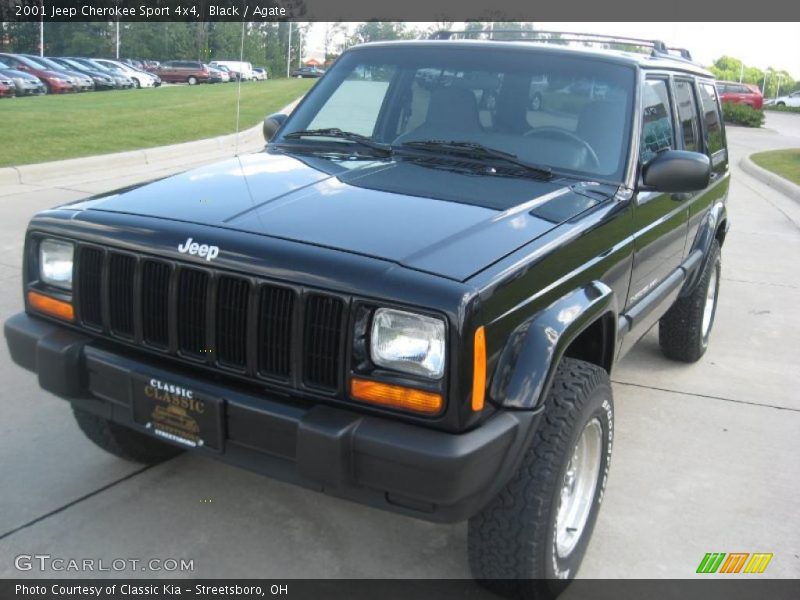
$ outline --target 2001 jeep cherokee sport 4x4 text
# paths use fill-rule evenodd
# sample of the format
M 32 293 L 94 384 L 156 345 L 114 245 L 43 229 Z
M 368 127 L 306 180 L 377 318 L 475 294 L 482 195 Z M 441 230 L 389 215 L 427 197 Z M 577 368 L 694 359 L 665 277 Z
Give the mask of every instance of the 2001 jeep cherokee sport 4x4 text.
M 347 51 L 290 115 L 265 119 L 266 151 L 38 213 L 28 227 L 24 266 L 25 312 L 7 320 L 4 331 L 15 362 L 37 373 L 41 387 L 72 402 L 77 422 L 89 438 L 110 452 L 133 460 L 156 461 L 187 448 L 291 482 L 384 509 L 435 521 L 469 520 L 469 559 L 474 576 L 486 582 L 512 578 L 511 588 L 539 598 L 556 593 L 574 576 L 585 552 L 606 485 L 614 425 L 610 372 L 616 360 L 657 322 L 663 352 L 680 361 L 696 361 L 705 352 L 712 326 L 720 281 L 720 250 L 728 227 L 725 206 L 729 180 L 724 128 L 712 75 L 654 41 L 649 55 L 527 42 L 449 39 L 364 45 Z

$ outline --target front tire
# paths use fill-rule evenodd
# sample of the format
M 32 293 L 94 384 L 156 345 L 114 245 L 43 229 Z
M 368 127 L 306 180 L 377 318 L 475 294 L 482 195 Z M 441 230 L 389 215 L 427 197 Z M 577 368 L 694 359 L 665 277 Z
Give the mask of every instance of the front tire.
M 613 436 L 613 400 L 609 377 L 604 369 L 580 360 L 565 358 L 560 363 L 545 403 L 545 412 L 519 469 L 502 491 L 480 512 L 470 519 L 468 527 L 468 549 L 470 566 L 474 577 L 485 586 L 504 595 L 539 600 L 554 598 L 566 588 L 580 566 L 593 530 L 604 493 L 610 461 Z
M 715 239 L 712 243 L 701 277 L 690 295 L 678 299 L 659 321 L 659 343 L 665 356 L 674 360 L 691 363 L 700 359 L 707 349 L 715 318 L 718 300 L 721 271 L 721 254 L 719 242 Z
M 133 87 L 137 89 L 141 88 L 141 83 L 138 79 L 134 78 L 132 78 L 133 83 Z
M 73 407 L 73 414 L 81 430 L 91 441 L 104 450 L 116 456 L 131 461 L 146 464 L 156 464 L 180 454 L 183 450 L 85 411 Z
M 196 77 L 192 76 L 187 79 L 187 83 L 190 85 L 195 85 L 198 83 L 198 79 Z

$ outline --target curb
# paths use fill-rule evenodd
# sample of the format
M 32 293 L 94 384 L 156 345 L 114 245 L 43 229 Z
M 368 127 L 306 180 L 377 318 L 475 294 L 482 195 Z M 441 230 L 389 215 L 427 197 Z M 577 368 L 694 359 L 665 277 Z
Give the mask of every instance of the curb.
M 36 185 L 64 184 L 87 181 L 87 177 L 99 175 L 101 179 L 113 170 L 125 170 L 131 174 L 156 168 L 179 167 L 185 163 L 188 167 L 205 158 L 210 161 L 235 155 L 238 141 L 238 153 L 254 152 L 264 146 L 261 123 L 237 133 L 165 146 L 50 162 L 0 168 L 0 186 L 25 184 Z M 291 112 L 301 98 L 282 108 L 281 112 Z
M 739 165 L 743 171 L 783 194 L 800 203 L 800 186 L 790 181 L 755 164 L 750 158 L 750 156 L 745 156 L 740 160 Z

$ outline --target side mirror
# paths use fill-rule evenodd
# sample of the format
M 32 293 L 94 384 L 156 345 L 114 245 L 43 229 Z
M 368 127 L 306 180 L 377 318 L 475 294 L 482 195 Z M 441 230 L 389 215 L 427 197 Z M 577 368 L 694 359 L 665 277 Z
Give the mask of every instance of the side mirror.
M 265 117 L 263 124 L 263 135 L 266 142 L 269 142 L 284 123 L 288 117 L 285 114 L 278 113 Z
M 672 150 L 668 150 L 658 154 L 642 168 L 642 180 L 646 189 L 656 191 L 668 193 L 681 193 L 698 191 L 707 187 L 710 181 L 711 169 L 710 159 L 707 155 L 696 152 Z

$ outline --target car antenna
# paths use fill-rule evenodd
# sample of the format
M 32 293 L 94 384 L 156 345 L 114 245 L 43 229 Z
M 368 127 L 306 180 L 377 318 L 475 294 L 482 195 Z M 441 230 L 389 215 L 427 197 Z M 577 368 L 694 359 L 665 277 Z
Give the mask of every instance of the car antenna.
M 236 111 L 235 143 L 235 155 L 238 156 L 239 142 L 240 112 L 241 86 L 243 72 L 240 71 L 238 81 Z M 241 64 L 243 61 L 243 51 L 246 22 L 243 19 L 242 26 L 242 30 L 240 48 L 240 63 L 239 67 L 241 70 Z

